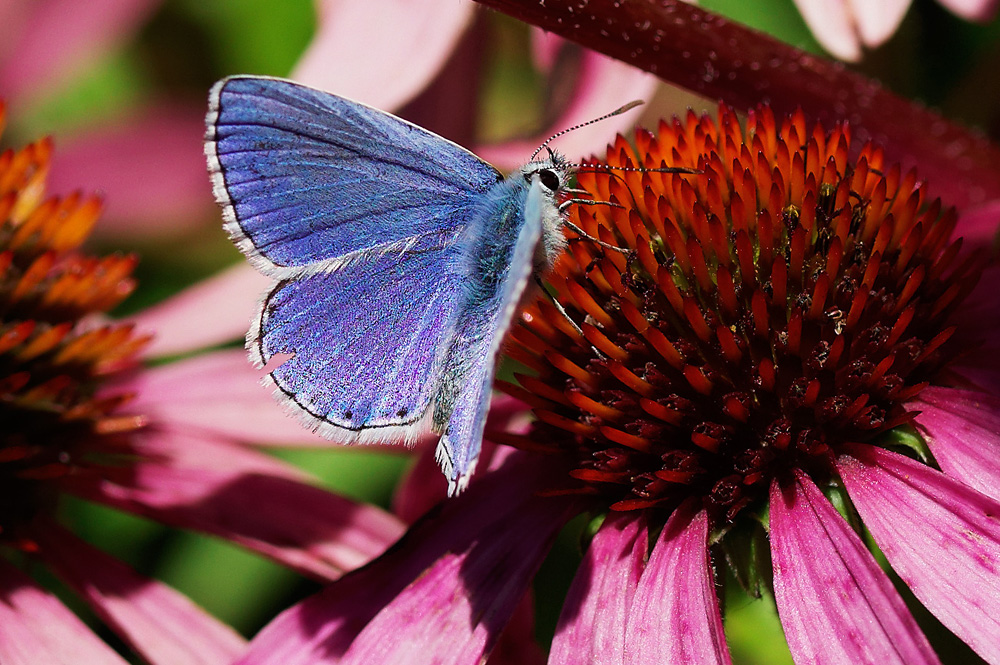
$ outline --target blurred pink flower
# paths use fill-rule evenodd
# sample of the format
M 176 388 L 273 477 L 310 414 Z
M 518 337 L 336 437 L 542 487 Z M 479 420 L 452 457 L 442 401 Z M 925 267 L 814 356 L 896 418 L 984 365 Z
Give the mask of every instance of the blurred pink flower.
M 50 178 L 55 189 L 64 190 L 81 187 L 104 194 L 109 202 L 99 233 L 126 237 L 171 235 L 205 222 L 212 209 L 211 193 L 204 181 L 201 146 L 202 106 L 157 98 L 130 110 L 107 108 L 101 117 L 116 118 L 110 122 L 97 122 L 74 135 L 61 137 L 64 143 L 53 160 Z M 82 3 L 71 0 L 10 0 L 0 5 L 0 94 L 16 112 L 57 93 L 87 69 L 127 43 L 160 6 L 160 0 L 94 0 Z
M 876 48 L 886 41 L 895 33 L 911 4 L 911 0 L 882 0 L 875 2 L 868 0 L 794 0 L 809 28 L 823 47 L 840 59 L 854 61 L 861 60 L 863 48 Z M 996 0 L 939 0 L 940 4 L 955 14 L 967 20 L 985 22 L 993 18 L 1000 3 Z
M 626 209 L 575 210 L 575 221 L 593 235 L 628 249 L 631 260 L 583 241 L 573 244 L 549 282 L 577 325 L 568 326 L 546 299 L 530 306 L 507 351 L 531 371 L 504 389 L 529 403 L 537 419 L 528 435 L 492 433 L 493 439 L 522 449 L 500 448 L 466 491 L 417 521 L 391 551 L 280 615 L 254 639 L 241 665 L 340 663 L 475 663 L 490 654 L 561 526 L 578 513 L 605 513 L 568 594 L 549 657 L 549 663 L 729 663 L 714 570 L 728 565 L 750 590 L 772 587 L 783 627 L 796 663 L 938 663 L 936 656 L 892 583 L 860 536 L 862 522 L 905 584 L 938 619 L 990 663 L 1000 663 L 1000 407 L 998 264 L 984 265 L 997 237 L 1000 164 L 995 146 L 845 70 L 684 4 L 550 1 L 489 0 L 489 4 L 622 58 L 697 91 L 751 107 L 764 96 L 777 111 L 758 107 L 744 132 L 731 109 L 723 106 L 718 121 L 692 115 L 609 147 L 608 162 L 697 166 L 704 174 L 615 178 L 580 174 L 581 187 Z M 957 214 L 926 198 L 930 190 L 960 207 Z M 830 118 L 825 133 L 806 118 Z M 429 502 L 409 485 L 411 501 Z
M 375 507 L 360 505 L 315 487 L 303 472 L 252 449 L 248 444 L 306 436 L 276 409 L 264 387 L 256 386 L 241 351 L 219 351 L 145 369 L 135 362 L 152 329 L 137 333 L 131 324 L 108 321 L 102 314 L 132 292 L 133 256 L 94 257 L 78 251 L 100 213 L 100 200 L 80 194 L 43 198 L 52 145 L 45 141 L 0 155 L 0 403 L 0 550 L 0 660 L 4 663 L 126 663 L 54 596 L 21 570 L 28 564 L 43 564 L 81 598 L 130 647 L 148 663 L 230 663 L 243 649 L 245 640 L 176 591 L 137 572 L 81 540 L 58 521 L 54 511 L 62 495 L 72 495 L 179 527 L 194 529 L 230 540 L 316 579 L 330 580 L 378 555 L 403 532 L 401 522 Z M 178 328 L 165 308 L 159 314 L 165 330 Z

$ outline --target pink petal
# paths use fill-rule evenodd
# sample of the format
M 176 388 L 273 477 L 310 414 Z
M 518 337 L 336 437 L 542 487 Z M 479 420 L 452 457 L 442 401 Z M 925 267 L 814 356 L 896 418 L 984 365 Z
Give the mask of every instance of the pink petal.
M 947 627 L 990 663 L 1000 662 L 1000 503 L 935 470 L 897 454 L 872 446 L 859 444 L 850 447 L 849 454 L 839 460 L 838 467 L 849 494 L 866 526 L 894 569 L 922 603 Z
M 998 5 L 1000 4 L 997 0 L 938 0 L 941 4 L 957 15 L 967 20 L 983 22 L 988 21 L 996 15 Z
M 929 387 L 920 393 L 919 400 L 908 404 L 906 409 L 920 412 L 916 423 L 926 432 L 928 444 L 936 460 L 944 472 L 992 498 L 1000 500 L 1000 399 L 982 393 L 943 387 Z
M 60 195 L 76 190 L 102 192 L 105 202 L 105 210 L 94 232 L 116 237 L 164 237 L 203 224 L 213 217 L 211 190 L 206 178 L 202 144 L 204 109 L 200 106 L 183 107 L 163 103 L 136 111 L 114 123 L 58 145 L 52 160 L 49 190 Z
M 566 40 L 549 32 L 538 29 L 531 29 L 531 40 L 532 54 L 535 66 L 540 70 L 547 73 L 553 68 L 559 52 L 566 44 Z
M 570 102 L 553 124 L 543 132 L 526 140 L 511 141 L 500 145 L 479 147 L 476 152 L 483 158 L 501 168 L 514 168 L 524 163 L 540 144 L 554 133 L 601 116 L 614 110 L 623 104 L 636 99 L 649 100 L 660 83 L 657 78 L 633 67 L 589 50 L 582 50 L 580 70 Z M 552 146 L 574 161 L 605 150 L 609 137 L 632 128 L 637 120 L 636 112 L 630 112 L 573 131 L 555 141 Z
M 272 286 L 272 280 L 257 272 L 247 262 L 242 262 L 195 285 L 136 316 L 133 320 L 141 332 L 151 332 L 156 335 L 144 353 L 153 357 L 179 354 L 244 338 L 257 308 L 257 303 Z
M 708 550 L 708 519 L 704 509 L 695 513 L 683 506 L 673 513 L 659 536 L 636 591 L 625 636 L 626 646 L 625 662 L 637 665 L 652 663 L 672 663 L 696 665 L 727 664 L 731 661 L 724 635 L 722 622 Z
M 877 47 L 889 39 L 897 30 L 911 4 L 911 0 L 880 0 L 874 3 L 867 0 L 848 0 L 857 30 L 866 46 L 871 47 Z
M 438 503 L 447 497 L 447 483 L 435 458 L 436 439 L 432 437 L 416 445 L 415 461 L 395 490 L 392 502 L 393 512 L 406 522 L 413 522 Z M 490 441 L 490 435 L 495 432 L 518 433 L 526 431 L 531 421 L 527 405 L 518 399 L 502 394 L 494 394 L 487 419 L 485 438 L 478 466 L 483 470 L 500 468 L 511 448 L 498 446 Z M 472 476 L 471 483 L 476 482 L 480 474 Z
M 20 9 L 20 20 L 13 31 L 0 30 L 0 36 L 14 41 L 4 48 L 5 61 L 0 64 L 0 93 L 8 99 L 48 91 L 63 83 L 76 73 L 125 41 L 160 4 L 158 0 L 89 0 L 83 3 L 76 0 L 39 0 L 11 3 L 4 4 L 28 4 L 31 8 L 30 14 Z M 6 19 L 9 10 L 5 8 L 0 17 Z
M 0 559 L 0 661 L 6 665 L 78 665 L 82 663 L 89 665 L 128 665 L 123 659 L 101 640 L 54 596 L 38 587 L 31 579 L 13 567 L 4 559 Z
M 172 446 L 185 447 L 191 459 L 171 458 L 137 464 L 132 473 L 114 482 L 89 476 L 74 479 L 68 490 L 88 499 L 182 528 L 189 528 L 216 535 L 264 555 L 305 574 L 322 579 L 334 579 L 376 557 L 403 533 L 402 523 L 374 506 L 361 505 L 293 478 L 296 471 L 274 459 L 229 446 L 233 461 L 226 467 L 223 446 L 172 432 L 160 434 L 157 448 L 168 449 L 161 441 L 170 440 Z M 251 471 L 255 457 L 260 471 Z M 205 459 L 193 460 L 203 452 Z
M 131 379 L 124 388 L 137 394 L 129 406 L 130 410 L 144 415 L 160 427 L 192 432 L 198 431 L 249 443 L 290 445 L 331 446 L 330 442 L 317 435 L 304 426 L 273 398 L 271 388 L 261 385 L 263 371 L 253 368 L 243 349 L 231 349 L 202 355 L 144 370 Z
M 411 99 L 426 86 L 448 58 L 472 17 L 473 5 L 465 0 L 427 0 L 420 2 L 389 0 L 377 4 L 352 0 L 323 0 L 319 4 L 319 28 L 311 44 L 293 71 L 293 79 L 386 110 L 397 109 Z
M 852 665 L 859 663 L 886 665 L 897 663 L 902 665 L 939 662 L 887 575 L 883 572 L 857 535 L 806 475 L 796 471 L 795 480 L 780 487 L 778 481 L 772 482 L 770 498 L 770 529 L 775 598 L 789 648 L 796 663 L 821 663 L 835 665 Z
M 799 12 L 815 38 L 825 49 L 840 59 L 855 62 L 861 58 L 861 50 L 859 37 L 855 29 L 849 0 L 794 0 Z
M 610 513 L 594 537 L 577 571 L 566 598 L 550 651 L 549 665 L 565 665 L 584 662 L 596 665 L 624 663 L 626 625 L 648 548 L 648 537 L 646 521 L 642 516 L 636 517 L 628 513 Z
M 184 663 L 190 665 L 226 665 L 245 649 L 245 640 L 232 629 L 192 603 L 187 597 L 156 581 L 139 575 L 123 563 L 94 548 L 58 526 L 52 525 L 32 531 L 41 546 L 41 555 L 57 574 L 87 600 L 104 622 L 115 629 L 151 665 Z
M 385 608 L 411 602 L 427 570 L 432 568 L 436 577 L 455 564 L 455 556 L 469 560 L 464 571 L 453 571 L 460 577 L 448 583 L 460 583 L 462 579 L 479 580 L 484 568 L 518 552 L 533 557 L 540 556 L 536 548 L 567 516 L 566 500 L 534 497 L 535 490 L 554 470 L 546 463 L 520 452 L 509 455 L 502 469 L 484 475 L 459 496 L 444 503 L 439 512 L 418 522 L 397 545 L 370 565 L 328 586 L 325 590 L 282 613 L 251 642 L 250 652 L 239 661 L 240 665 L 317 665 L 340 662 L 356 636 Z M 378 620 L 380 624 L 390 624 L 391 629 L 379 635 L 367 634 L 359 649 L 380 637 L 386 640 L 386 652 L 400 646 L 397 631 L 414 631 L 413 639 L 427 640 L 435 637 L 415 624 L 401 625 L 403 619 L 391 612 Z M 482 651 L 482 625 L 472 627 L 468 613 L 456 628 L 468 639 L 475 630 L 481 641 L 466 651 L 466 662 L 478 662 L 473 654 Z M 440 594 L 452 594 L 456 603 L 467 608 L 468 601 L 460 585 L 428 590 L 428 602 L 438 602 Z M 446 612 L 435 616 L 427 612 L 428 623 L 453 618 Z M 485 618 L 500 623 L 496 605 L 491 612 L 484 606 Z M 513 561 L 512 571 L 535 563 Z M 490 598 L 476 596 L 476 602 L 489 604 Z M 448 650 L 458 649 L 457 642 L 445 646 Z M 426 650 L 422 655 L 429 658 L 438 654 Z M 513 588 L 507 588 L 507 600 L 513 593 Z
M 299 481 L 307 481 L 311 476 L 301 469 L 257 450 L 216 437 L 200 435 L 196 432 L 187 432 L 161 428 L 154 423 L 145 429 L 130 442 L 135 451 L 142 459 L 171 467 L 201 469 L 239 474 L 268 475 Z
M 494 525 L 486 536 L 476 540 L 465 549 L 446 553 L 389 603 L 356 637 L 341 661 L 345 664 L 366 665 L 375 661 L 405 665 L 424 663 L 440 665 L 481 662 L 490 651 L 524 593 L 557 533 L 568 517 L 565 502 L 549 500 L 524 505 L 518 513 Z
M 934 194 L 959 207 L 1000 198 L 1000 149 L 986 139 L 924 107 L 918 106 L 882 88 L 878 83 L 836 63 L 812 55 L 699 8 L 674 0 L 653 3 L 612 0 L 589 0 L 585 7 L 569 2 L 538 2 L 534 0 L 479 0 L 484 4 L 651 72 L 707 98 L 721 98 L 738 108 L 751 108 L 767 100 L 779 117 L 801 107 L 807 115 L 831 126 L 835 120 L 849 120 L 856 147 L 870 138 L 884 146 L 888 163 L 901 162 L 906 166 L 920 164 L 920 176 L 932 184 Z

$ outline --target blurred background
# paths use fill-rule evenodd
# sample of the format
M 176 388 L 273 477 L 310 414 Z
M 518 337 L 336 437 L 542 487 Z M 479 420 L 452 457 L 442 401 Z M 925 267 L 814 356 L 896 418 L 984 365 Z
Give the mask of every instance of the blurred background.
M 223 233 L 205 170 L 202 142 L 206 95 L 213 82 L 227 74 L 245 73 L 290 76 L 381 106 L 471 148 L 507 169 L 528 157 L 538 138 L 577 119 L 609 110 L 641 93 L 648 101 L 642 117 L 646 123 L 690 107 L 711 110 L 714 104 L 638 75 L 626 80 L 610 70 L 588 69 L 587 54 L 552 43 L 512 19 L 457 0 L 433 3 L 432 29 L 418 35 L 414 48 L 428 59 L 390 72 L 379 61 L 396 28 L 388 15 L 399 2 L 269 0 L 0 0 L 0 98 L 6 99 L 8 120 L 1 147 L 17 147 L 48 134 L 56 140 L 49 192 L 62 194 L 77 190 L 102 192 L 107 207 L 92 241 L 94 250 L 139 253 L 138 290 L 116 313 L 125 317 L 243 260 Z M 249 637 L 280 610 L 318 588 L 288 571 L 220 540 L 170 530 L 157 524 L 90 505 L 67 503 L 62 509 L 78 534 L 144 572 L 167 582 Z M 1000 20 L 969 24 L 930 0 L 916 0 L 893 35 L 880 46 L 852 53 L 841 46 L 839 55 L 858 59 L 847 65 L 882 81 L 888 88 L 978 128 L 995 140 L 1000 134 Z M 293 451 L 283 449 L 275 453 L 307 469 L 335 491 L 389 508 L 393 487 L 411 462 L 408 455 L 352 449 Z M 772 607 L 734 596 L 727 599 L 727 630 L 736 663 L 790 663 Z M 828 55 L 791 0 L 711 0 L 700 4 L 806 50 Z M 580 523 L 565 532 L 537 579 L 538 635 L 548 642 L 579 554 Z M 601 149 L 616 128 L 605 125 L 566 148 L 572 160 Z M 335 42 L 346 24 L 354 41 Z M 452 25 L 440 18 L 451 12 L 457 17 Z

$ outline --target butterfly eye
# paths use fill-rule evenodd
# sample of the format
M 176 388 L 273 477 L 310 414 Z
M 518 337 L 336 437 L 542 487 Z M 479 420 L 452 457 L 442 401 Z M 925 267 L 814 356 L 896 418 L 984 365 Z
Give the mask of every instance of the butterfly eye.
M 537 172 L 542 185 L 549 190 L 554 192 L 560 187 L 561 183 L 559 176 L 551 170 L 547 169 L 544 169 Z

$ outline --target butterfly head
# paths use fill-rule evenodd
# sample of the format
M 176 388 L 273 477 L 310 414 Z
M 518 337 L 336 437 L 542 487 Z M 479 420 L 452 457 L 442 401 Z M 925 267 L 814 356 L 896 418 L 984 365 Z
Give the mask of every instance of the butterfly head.
M 562 229 L 562 214 L 560 210 L 560 200 L 564 195 L 575 166 L 558 153 L 546 147 L 548 154 L 546 159 L 534 160 L 524 165 L 513 177 L 522 179 L 528 189 L 537 188 L 541 202 L 540 208 L 542 225 L 542 241 L 539 246 L 539 254 L 536 258 L 536 270 L 541 273 L 552 267 L 565 246 L 565 239 Z
M 544 160 L 531 161 L 520 169 L 520 174 L 524 181 L 530 185 L 537 179 L 544 192 L 554 198 L 566 184 L 571 174 L 574 165 L 567 161 L 561 154 L 546 147 L 549 156 Z

